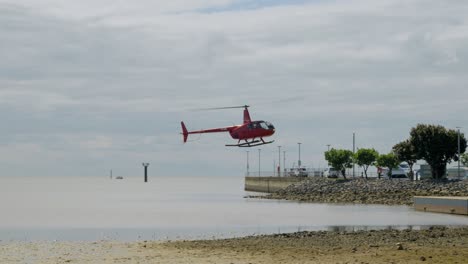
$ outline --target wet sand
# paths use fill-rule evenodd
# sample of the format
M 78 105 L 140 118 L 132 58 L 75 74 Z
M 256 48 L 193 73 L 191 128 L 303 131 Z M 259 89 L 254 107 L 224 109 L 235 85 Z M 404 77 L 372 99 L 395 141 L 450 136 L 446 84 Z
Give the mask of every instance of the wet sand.
M 216 240 L 160 242 L 154 241 L 147 241 L 127 243 L 110 241 L 84 242 L 0 242 L 0 263 L 246 263 L 405 263 L 467 263 L 468 257 L 468 227 L 452 228 L 445 228 L 441 227 L 425 230 L 394 230 L 343 232 L 324 231 L 320 232 L 308 232 Z

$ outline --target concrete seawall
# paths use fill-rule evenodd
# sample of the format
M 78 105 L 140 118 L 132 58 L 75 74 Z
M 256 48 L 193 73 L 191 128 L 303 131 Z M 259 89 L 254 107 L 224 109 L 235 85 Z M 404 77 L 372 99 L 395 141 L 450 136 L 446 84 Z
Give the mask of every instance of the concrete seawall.
M 304 177 L 245 177 L 245 191 L 261 192 L 265 192 L 269 193 L 274 192 L 287 187 L 295 183 L 301 182 L 307 178 Z
M 468 215 L 468 197 L 448 197 L 430 196 L 426 197 L 422 196 L 414 196 L 414 209 L 421 211 L 434 212 L 464 215 Z

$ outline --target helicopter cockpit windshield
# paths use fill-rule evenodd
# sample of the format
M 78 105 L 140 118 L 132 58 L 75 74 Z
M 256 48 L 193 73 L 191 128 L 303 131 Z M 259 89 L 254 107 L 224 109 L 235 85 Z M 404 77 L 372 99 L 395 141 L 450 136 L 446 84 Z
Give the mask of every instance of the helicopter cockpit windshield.
M 265 122 L 265 123 L 268 127 L 268 129 L 273 130 L 276 128 L 269 122 Z
M 259 124 L 262 129 L 269 130 L 274 130 L 274 126 L 270 123 L 268 122 L 262 121 L 260 122 L 259 123 Z

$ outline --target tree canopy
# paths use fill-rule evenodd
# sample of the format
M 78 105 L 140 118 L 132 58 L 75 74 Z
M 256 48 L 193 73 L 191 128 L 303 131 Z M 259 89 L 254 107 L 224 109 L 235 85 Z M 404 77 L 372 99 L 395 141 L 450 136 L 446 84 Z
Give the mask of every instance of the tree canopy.
M 332 148 L 331 150 L 325 152 L 325 158 L 332 167 L 340 171 L 345 179 L 347 179 L 346 178 L 345 171 L 346 173 L 346 168 L 350 168 L 352 167 L 353 157 L 353 152 L 349 150 L 340 149 L 336 149 Z
M 376 165 L 380 167 L 387 167 L 388 169 L 388 176 L 391 177 L 393 168 L 397 167 L 400 163 L 400 161 L 397 156 L 393 153 L 390 153 L 386 154 L 382 154 L 378 156 L 377 160 Z
M 374 164 L 379 154 L 376 150 L 372 148 L 372 149 L 361 148 L 355 153 L 354 158 L 355 162 L 364 169 L 364 173 L 367 180 L 367 171 L 369 166 Z
M 414 146 L 416 155 L 418 159 L 423 159 L 431 166 L 433 178 L 443 178 L 446 173 L 446 165 L 453 160 L 458 160 L 458 131 L 451 129 L 447 129 L 439 125 L 431 125 L 419 124 L 415 127 L 411 129 L 409 142 Z M 465 153 L 467 142 L 463 134 L 460 134 L 460 153 Z
M 413 166 L 416 162 L 417 160 L 417 156 L 414 145 L 413 146 L 410 140 L 405 140 L 393 146 L 393 151 L 400 161 L 405 161 L 408 165 L 410 170 L 409 175 L 412 180 L 413 178 Z
M 468 166 L 468 153 L 465 153 L 461 155 L 461 162 L 464 166 Z

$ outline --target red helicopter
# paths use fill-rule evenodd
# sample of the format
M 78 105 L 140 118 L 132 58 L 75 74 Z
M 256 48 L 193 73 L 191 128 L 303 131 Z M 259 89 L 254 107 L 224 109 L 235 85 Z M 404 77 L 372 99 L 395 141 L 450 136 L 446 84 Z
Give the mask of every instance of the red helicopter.
M 243 106 L 228 107 L 216 108 L 205 109 L 203 110 L 223 109 L 240 108 L 244 108 L 243 124 L 227 127 L 210 129 L 204 130 L 192 131 L 188 131 L 184 123 L 185 122 L 181 122 L 183 139 L 185 144 L 187 141 L 188 135 L 191 134 L 213 133 L 220 132 L 229 132 L 232 138 L 238 140 L 238 144 L 227 144 L 224 146 L 243 147 L 252 147 L 267 144 L 273 143 L 275 141 L 264 141 L 263 137 L 267 137 L 273 135 L 275 132 L 275 127 L 271 123 L 264 121 L 251 121 L 250 115 L 248 109 L 248 104 Z

